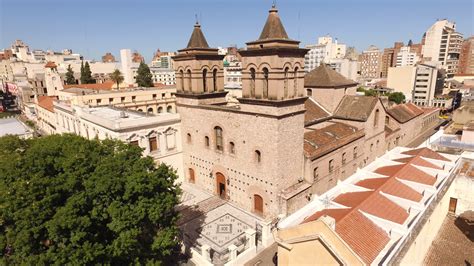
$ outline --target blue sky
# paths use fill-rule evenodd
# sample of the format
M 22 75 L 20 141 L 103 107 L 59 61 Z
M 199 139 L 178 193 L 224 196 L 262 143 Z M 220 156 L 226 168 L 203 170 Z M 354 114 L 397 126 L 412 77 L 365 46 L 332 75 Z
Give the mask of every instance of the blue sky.
M 0 0 L 0 48 L 6 48 L 16 39 L 21 39 L 35 49 L 49 49 L 58 50 L 69 48 L 89 58 L 99 59 L 106 52 L 112 52 L 118 60 L 120 48 L 128 48 L 139 51 L 149 61 L 157 47 L 164 51 L 173 51 L 185 47 L 192 30 L 196 13 L 200 19 L 204 33 L 210 45 L 214 47 L 235 44 L 242 48 L 246 42 L 257 39 L 265 21 L 273 0 L 241 0 L 237 1 L 221 0 L 60 0 Z M 414 42 L 419 42 L 423 33 L 437 19 L 445 18 L 456 22 L 458 31 L 468 36 L 473 34 L 474 20 L 473 0 L 294 0 L 277 0 L 277 6 L 284 25 L 290 37 L 301 41 L 303 45 L 315 42 L 318 36 L 328 34 L 338 38 L 339 42 L 356 47 L 359 51 L 373 44 L 382 48 L 391 46 L 395 41 L 407 41 L 412 38 Z

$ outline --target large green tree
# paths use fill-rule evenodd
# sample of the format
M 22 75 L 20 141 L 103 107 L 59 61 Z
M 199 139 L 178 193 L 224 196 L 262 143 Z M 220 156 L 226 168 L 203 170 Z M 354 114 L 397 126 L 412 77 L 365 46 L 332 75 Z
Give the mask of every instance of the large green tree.
M 117 86 L 117 91 L 119 88 L 120 83 L 124 81 L 124 78 L 120 70 L 116 69 L 110 75 L 110 79 L 115 82 Z
M 392 92 L 394 93 L 390 93 L 388 97 L 389 100 L 394 102 L 398 104 L 403 103 L 405 100 L 405 95 L 401 92 Z
M 68 65 L 67 71 L 65 77 L 66 75 L 66 83 L 69 85 L 76 84 L 76 79 L 75 81 L 74 73 L 71 67 L 71 65 Z
M 104 264 L 121 265 L 172 262 L 178 249 L 178 229 L 176 225 L 178 217 L 175 207 L 178 203 L 180 190 L 175 184 L 176 176 L 174 171 L 163 164 L 156 167 L 151 157 L 142 157 L 140 148 L 113 140 L 89 140 L 73 135 L 54 135 L 46 137 L 26 140 L 11 136 L 0 138 L 0 264 L 22 265 L 62 265 L 66 264 L 77 265 Z
M 148 65 L 143 62 L 141 62 L 137 71 L 136 81 L 139 87 L 153 87 L 153 81 L 152 77 L 153 77 L 148 66 Z
M 92 77 L 92 74 L 89 63 L 87 61 L 85 64 L 81 63 L 81 84 L 90 84 L 95 83 L 95 81 Z

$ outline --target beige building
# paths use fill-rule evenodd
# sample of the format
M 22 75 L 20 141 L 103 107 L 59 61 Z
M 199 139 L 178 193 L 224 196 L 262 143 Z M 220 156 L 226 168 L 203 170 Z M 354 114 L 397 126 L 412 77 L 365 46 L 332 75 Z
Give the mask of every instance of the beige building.
M 375 46 L 370 46 L 367 50 L 363 51 L 359 57 L 360 67 L 360 78 L 363 80 L 368 80 L 377 79 L 382 77 L 382 57 L 383 53 Z

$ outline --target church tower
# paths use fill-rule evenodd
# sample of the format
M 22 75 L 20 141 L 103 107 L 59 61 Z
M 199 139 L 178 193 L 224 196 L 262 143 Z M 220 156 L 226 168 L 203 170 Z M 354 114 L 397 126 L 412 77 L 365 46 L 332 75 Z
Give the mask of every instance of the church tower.
M 224 55 L 219 55 L 217 48 L 210 48 L 198 22 L 196 22 L 191 36 L 186 48 L 178 51 L 178 55 L 174 56 L 174 67 L 176 74 L 176 84 L 178 94 L 183 98 L 199 100 L 199 103 L 207 103 L 219 101 L 225 96 L 223 74 L 223 61 Z
M 307 50 L 299 48 L 299 42 L 289 38 L 281 22 L 276 8 L 272 7 L 259 40 L 247 43 L 246 49 L 238 50 L 242 57 L 243 73 L 243 96 L 238 98 L 239 104 L 226 102 L 223 80 L 223 56 L 218 54 L 217 49 L 210 48 L 198 23 L 194 27 L 191 37 L 186 48 L 181 50 L 174 58 L 174 65 L 177 81 L 177 108 L 181 118 L 183 146 L 183 161 L 185 172 L 184 180 L 205 190 L 244 209 L 266 218 L 270 218 L 293 211 L 295 202 L 308 200 L 300 194 L 303 183 L 304 155 L 304 103 L 307 98 L 304 94 L 304 55 Z

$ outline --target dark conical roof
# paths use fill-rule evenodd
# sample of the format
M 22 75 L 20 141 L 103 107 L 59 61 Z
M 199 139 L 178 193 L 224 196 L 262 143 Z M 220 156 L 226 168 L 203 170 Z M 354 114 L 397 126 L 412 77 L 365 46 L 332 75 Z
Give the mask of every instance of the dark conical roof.
M 305 75 L 304 80 L 304 86 L 310 88 L 332 88 L 349 87 L 357 85 L 358 83 L 352 80 L 348 79 L 336 71 L 326 65 L 323 62 L 320 66 L 311 71 Z
M 201 27 L 199 23 L 197 21 L 195 25 L 194 24 L 194 29 L 192 33 L 191 37 L 187 45 L 187 48 L 185 49 L 196 48 L 209 48 L 209 46 L 203 33 L 201 30 Z
M 274 5 L 269 11 L 269 15 L 268 16 L 264 27 L 260 35 L 259 40 L 274 39 L 289 39 L 289 38 L 283 25 L 278 14 L 278 11 Z

